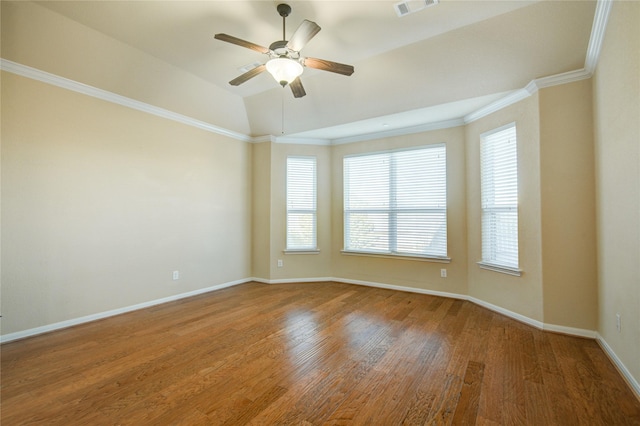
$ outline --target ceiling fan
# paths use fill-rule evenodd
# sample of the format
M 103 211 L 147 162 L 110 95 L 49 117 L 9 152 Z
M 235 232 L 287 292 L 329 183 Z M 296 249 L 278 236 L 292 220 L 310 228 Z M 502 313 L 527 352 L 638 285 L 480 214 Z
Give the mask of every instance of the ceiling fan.
M 282 40 L 273 42 L 268 48 L 222 33 L 216 34 L 215 38 L 219 40 L 234 44 L 268 55 L 270 59 L 264 64 L 258 66 L 231 80 L 229 84 L 237 86 L 245 82 L 266 70 L 270 72 L 278 83 L 284 86 L 289 85 L 296 99 L 307 95 L 299 78 L 303 71 L 303 66 L 350 76 L 355 71 L 353 66 L 325 60 L 301 56 L 299 51 L 322 29 L 314 22 L 305 19 L 295 31 L 289 41 L 286 40 L 285 27 L 285 19 L 291 12 L 291 7 L 286 4 L 279 4 L 276 9 L 283 19 L 283 35 Z

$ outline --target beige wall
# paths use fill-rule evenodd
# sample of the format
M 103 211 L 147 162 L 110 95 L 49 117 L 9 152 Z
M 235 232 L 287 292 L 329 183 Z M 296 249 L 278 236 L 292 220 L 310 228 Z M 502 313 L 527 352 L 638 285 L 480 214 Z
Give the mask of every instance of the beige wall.
M 540 134 L 538 104 L 538 94 L 474 122 L 466 126 L 467 187 L 468 267 L 468 287 L 470 296 L 538 321 L 543 321 L 542 261 L 541 256 L 540 178 Z M 519 265 L 523 272 L 522 276 L 518 277 L 481 269 L 477 264 L 481 259 L 480 165 L 480 135 L 484 133 L 515 121 L 518 142 L 519 244 Z
M 246 278 L 251 274 L 251 179 L 251 150 L 248 144 L 8 73 L 2 73 L 2 90 L 2 335 L 136 304 Z M 183 277 L 177 281 L 172 280 L 173 270 L 179 270 Z
M 332 265 L 334 277 L 353 280 L 410 287 L 465 295 L 467 290 L 466 269 L 466 216 L 464 128 L 458 127 L 422 133 L 335 146 L 332 150 L 332 236 L 333 240 L 332 253 Z M 343 156 L 353 154 L 420 146 L 445 142 L 447 153 L 447 209 L 448 253 L 452 263 L 447 264 L 418 260 L 408 260 L 346 254 L 340 252 L 343 248 Z M 447 268 L 447 278 L 440 278 L 440 268 Z
M 577 82 L 543 89 L 539 91 L 540 115 L 541 221 L 544 310 L 544 323 L 554 324 L 588 330 L 595 330 L 597 325 L 597 280 L 595 214 L 595 183 L 591 80 L 582 80 Z
M 252 145 L 252 181 L 253 185 L 252 200 L 252 276 L 262 280 L 270 280 L 271 273 L 271 164 L 271 142 L 266 142 Z
M 330 254 L 331 245 L 330 188 L 330 148 L 325 146 L 286 144 L 268 142 L 259 144 L 254 147 L 254 172 L 260 175 L 254 175 L 255 189 L 253 196 L 257 207 L 254 213 L 257 217 L 254 221 L 254 247 L 260 247 L 260 253 L 254 253 L 254 277 L 268 281 L 324 278 L 331 277 Z M 308 253 L 300 254 L 284 253 L 286 246 L 286 162 L 288 156 L 312 156 L 317 158 L 317 236 L 319 253 Z M 277 267 L 277 260 L 282 260 L 283 266 Z
M 330 209 L 331 205 L 330 190 L 330 150 L 328 146 L 298 145 L 275 143 L 272 148 L 272 230 L 271 247 L 272 259 L 272 279 L 322 278 L 331 276 L 330 258 L 331 238 L 331 224 Z M 286 160 L 288 155 L 315 156 L 317 161 L 317 234 L 319 254 L 283 254 L 286 244 Z M 277 259 L 283 259 L 283 268 L 277 268 Z
M 640 45 L 640 2 L 613 2 L 601 54 L 593 81 L 596 160 L 599 305 L 598 332 L 614 351 L 638 382 L 640 382 Z M 621 315 L 621 332 L 616 331 L 616 312 Z

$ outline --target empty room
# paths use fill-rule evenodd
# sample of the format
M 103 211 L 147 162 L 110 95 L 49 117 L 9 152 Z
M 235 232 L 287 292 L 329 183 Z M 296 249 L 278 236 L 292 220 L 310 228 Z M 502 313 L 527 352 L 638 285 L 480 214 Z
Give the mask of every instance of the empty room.
M 408 425 L 639 425 L 640 417 L 640 1 L 590 0 L 228 1 L 1 1 L 0 314 L 0 420 L 1 424 Z

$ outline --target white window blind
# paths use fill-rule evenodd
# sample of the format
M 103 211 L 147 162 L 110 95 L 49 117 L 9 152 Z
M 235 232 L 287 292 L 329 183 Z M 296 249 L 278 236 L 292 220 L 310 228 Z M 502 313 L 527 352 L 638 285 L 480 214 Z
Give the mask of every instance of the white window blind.
M 513 124 L 481 137 L 481 192 L 482 214 L 482 263 L 514 270 L 519 267 L 518 250 L 518 181 L 516 128 Z
M 417 149 L 344 157 L 344 250 L 348 251 L 383 254 L 434 257 L 447 257 L 446 188 L 446 148 L 443 143 Z
M 286 189 L 287 218 L 286 229 L 286 250 L 317 250 L 316 225 L 317 221 L 316 204 L 316 157 L 295 157 L 291 156 L 287 158 Z

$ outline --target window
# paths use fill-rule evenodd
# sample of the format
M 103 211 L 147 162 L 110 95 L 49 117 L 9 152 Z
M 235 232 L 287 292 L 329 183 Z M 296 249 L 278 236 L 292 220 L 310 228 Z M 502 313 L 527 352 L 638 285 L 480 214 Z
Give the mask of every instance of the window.
M 481 194 L 482 216 L 482 256 L 481 267 L 511 274 L 520 275 L 518 255 L 518 188 L 517 147 L 516 128 L 514 123 L 481 136 Z
M 446 259 L 447 253 L 446 168 L 446 149 L 444 143 L 416 149 L 344 157 L 344 251 L 378 254 L 416 256 Z
M 313 251 L 317 250 L 316 225 L 317 221 L 316 204 L 316 157 L 287 157 L 286 190 L 287 217 L 286 230 L 286 250 Z

